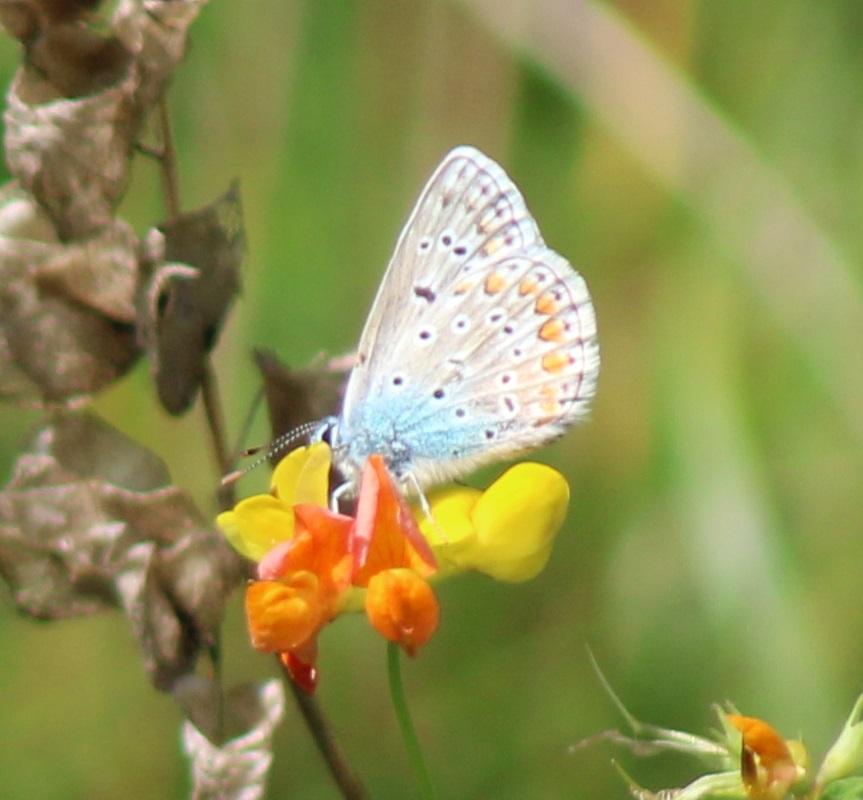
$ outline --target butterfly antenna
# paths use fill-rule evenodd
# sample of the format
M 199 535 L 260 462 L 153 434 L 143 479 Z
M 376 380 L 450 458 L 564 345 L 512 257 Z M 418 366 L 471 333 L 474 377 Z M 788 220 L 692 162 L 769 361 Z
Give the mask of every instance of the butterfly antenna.
M 220 482 L 222 486 L 232 484 L 251 471 L 267 462 L 275 456 L 280 454 L 298 440 L 306 437 L 323 425 L 321 419 L 309 422 L 304 423 L 277 437 L 269 443 L 263 454 L 249 465 L 242 469 L 235 470 L 223 476 Z M 242 456 L 253 456 L 265 448 L 259 446 L 245 450 Z

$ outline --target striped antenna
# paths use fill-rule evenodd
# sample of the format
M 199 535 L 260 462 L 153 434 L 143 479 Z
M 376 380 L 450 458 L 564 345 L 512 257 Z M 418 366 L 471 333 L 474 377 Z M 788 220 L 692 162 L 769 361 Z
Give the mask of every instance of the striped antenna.
M 280 435 L 268 444 L 265 453 L 245 468 L 233 471 L 223 476 L 220 482 L 222 486 L 231 484 L 254 469 L 260 466 L 285 450 L 298 440 L 303 438 L 322 426 L 324 420 L 315 420 L 300 425 L 285 433 Z M 255 447 L 242 452 L 244 457 L 255 455 L 261 451 L 263 447 Z

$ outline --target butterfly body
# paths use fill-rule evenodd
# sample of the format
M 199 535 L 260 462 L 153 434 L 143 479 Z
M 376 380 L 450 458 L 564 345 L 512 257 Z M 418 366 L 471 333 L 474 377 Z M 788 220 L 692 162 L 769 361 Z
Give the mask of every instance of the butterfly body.
M 461 476 L 482 464 L 516 455 L 557 438 L 585 411 L 595 391 L 599 362 L 595 317 L 586 284 L 565 259 L 546 246 L 517 188 L 497 164 L 472 147 L 459 147 L 449 153 L 429 180 L 401 234 L 362 335 L 340 416 L 334 421 L 332 435 L 336 464 L 352 483 L 369 454 L 380 453 L 397 478 L 425 486 Z

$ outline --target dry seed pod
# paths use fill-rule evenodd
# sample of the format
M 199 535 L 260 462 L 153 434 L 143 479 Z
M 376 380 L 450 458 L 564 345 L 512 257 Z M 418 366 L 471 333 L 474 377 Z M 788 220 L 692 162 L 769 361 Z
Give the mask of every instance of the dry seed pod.
M 37 432 L 15 466 L 12 480 L 0 494 L 0 574 L 5 579 L 20 610 L 39 619 L 55 619 L 89 614 L 112 607 L 122 608 L 131 623 L 147 671 L 156 688 L 169 689 L 179 677 L 191 672 L 201 648 L 212 644 L 230 590 L 241 578 L 245 566 L 218 534 L 211 531 L 189 498 L 169 483 L 166 468 L 155 455 L 89 414 L 61 414 Z

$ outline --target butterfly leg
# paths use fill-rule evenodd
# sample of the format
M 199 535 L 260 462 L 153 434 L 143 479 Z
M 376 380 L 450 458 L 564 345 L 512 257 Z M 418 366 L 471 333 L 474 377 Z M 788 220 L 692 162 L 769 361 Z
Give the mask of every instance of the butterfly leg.
M 411 489 L 415 492 L 421 509 L 425 517 L 434 528 L 436 532 L 441 538 L 441 542 L 447 542 L 448 538 L 442 527 L 437 521 L 434 516 L 427 498 L 416 476 L 411 472 L 407 472 L 404 477 L 403 483 L 409 485 Z
M 404 477 L 404 483 L 409 485 L 416 494 L 421 508 L 426 517 L 432 519 L 432 512 L 426 496 L 414 473 L 408 471 Z
M 339 485 L 331 492 L 330 499 L 330 510 L 335 513 L 339 513 L 340 507 L 340 500 L 344 497 L 349 498 L 354 488 L 353 482 L 349 481 L 345 481 Z

